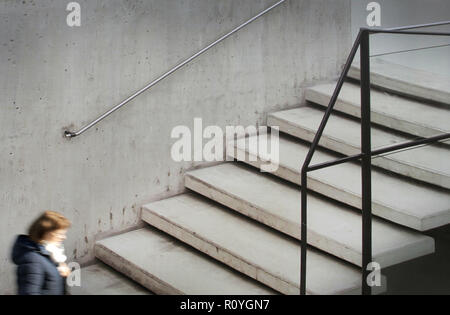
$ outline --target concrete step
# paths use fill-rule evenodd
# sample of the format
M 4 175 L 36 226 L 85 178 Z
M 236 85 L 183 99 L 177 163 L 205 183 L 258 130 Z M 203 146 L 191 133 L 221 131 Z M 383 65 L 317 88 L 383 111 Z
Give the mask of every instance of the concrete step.
M 156 294 L 217 295 L 263 295 L 276 294 L 276 292 L 220 263 L 163 233 L 149 227 L 119 235 L 99 241 L 95 245 L 95 253 L 96 257 L 127 276 Z
M 426 137 L 437 135 L 450 132 L 450 109 L 442 107 L 430 105 L 426 103 L 390 94 L 377 90 L 371 90 L 371 119 L 374 123 L 417 136 Z M 360 118 L 361 110 L 360 85 L 352 83 L 345 83 L 340 93 L 334 108 L 335 110 Z M 336 83 L 315 86 L 306 90 L 306 99 L 316 104 L 327 107 L 335 89 Z
M 393 222 L 421 231 L 427 230 L 445 225 L 450 223 L 450 194 L 446 190 L 413 181 L 408 181 L 400 177 L 374 169 L 372 173 L 372 209 L 374 214 Z M 308 173 L 308 188 L 321 194 L 357 208 L 361 208 L 361 172 L 359 164 L 348 163 Z M 309 144 L 282 135 L 279 140 L 280 155 L 279 166 L 274 175 L 296 184 L 300 185 L 300 170 L 309 149 Z M 233 150 L 232 144 L 228 143 L 227 154 L 235 158 L 239 157 L 238 152 L 247 154 L 243 162 L 258 168 L 267 163 L 266 158 L 260 159 L 259 153 L 248 149 L 247 143 L 236 143 L 237 150 Z M 319 149 L 314 156 L 311 165 L 334 160 L 339 157 Z
M 185 179 L 186 187 L 257 221 L 300 240 L 301 236 L 300 216 L 301 212 L 301 194 L 298 188 L 272 177 L 260 173 L 256 170 L 234 163 L 226 163 L 221 165 L 198 170 L 187 173 Z M 308 243 L 328 253 L 357 265 L 361 266 L 362 262 L 361 240 L 362 236 L 361 228 L 362 220 L 360 214 L 349 208 L 321 198 L 314 194 L 310 194 L 308 200 L 309 204 L 308 219 Z M 383 268 L 428 254 L 434 253 L 434 240 L 430 237 L 421 234 L 374 218 L 373 223 L 373 260 L 379 263 Z
M 371 58 L 371 83 L 375 86 L 388 90 L 423 99 L 445 104 L 450 104 L 450 78 L 425 71 L 408 67 L 383 60 L 379 58 Z M 354 66 L 351 67 L 348 76 L 358 80 L 360 79 L 360 66 L 358 62 L 354 62 Z
M 150 295 L 154 294 L 135 282 L 104 264 L 100 262 L 81 269 L 81 286 L 77 287 L 76 286 L 68 288 L 69 294 L 72 295 Z
M 426 146 L 381 157 L 377 157 L 372 160 L 373 165 L 419 180 L 445 188 L 450 189 L 450 150 L 444 147 L 434 146 Z M 281 131 L 307 141 L 312 141 L 324 115 L 323 111 L 310 107 L 304 107 L 270 114 L 268 120 L 268 126 L 279 126 Z M 347 155 L 360 154 L 360 123 L 355 120 L 339 116 L 335 114 L 329 120 L 321 139 L 320 146 Z M 372 148 L 374 149 L 408 141 L 412 139 L 404 136 L 396 135 L 376 127 L 372 127 Z
M 148 223 L 214 258 L 284 294 L 299 294 L 300 262 L 300 242 L 258 223 L 197 195 L 191 194 L 187 194 L 149 204 L 142 208 L 142 219 Z M 307 289 L 308 294 L 360 294 L 361 277 L 359 269 L 344 262 L 315 250 L 309 250 L 308 258 Z

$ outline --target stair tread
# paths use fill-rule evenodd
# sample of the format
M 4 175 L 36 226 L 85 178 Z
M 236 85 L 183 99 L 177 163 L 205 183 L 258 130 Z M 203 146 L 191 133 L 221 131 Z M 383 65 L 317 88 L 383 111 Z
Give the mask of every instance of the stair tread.
M 181 239 L 194 247 L 273 288 L 280 292 L 287 294 L 299 294 L 300 264 L 300 243 L 289 237 L 277 232 L 243 216 L 234 213 L 223 207 L 194 194 L 185 194 L 146 205 L 142 209 L 142 219 L 148 223 L 160 229 Z M 359 293 L 361 279 L 359 269 L 341 261 L 314 250 L 308 250 L 307 290 L 309 294 L 324 294 Z
M 442 189 L 416 182 L 405 180 L 397 176 L 374 169 L 372 173 L 372 189 L 373 213 L 390 221 L 422 231 L 445 225 L 450 223 L 450 194 Z M 322 194 L 355 207 L 361 208 L 361 177 L 360 165 L 353 163 L 346 163 L 339 165 L 308 173 L 308 188 Z M 299 185 L 300 181 L 300 169 L 309 149 L 309 145 L 281 135 L 279 139 L 279 147 L 280 153 L 278 170 L 274 172 L 274 175 Z M 318 149 L 313 158 L 311 165 L 334 160 L 339 156 Z M 241 151 L 246 152 L 254 157 L 258 157 L 258 152 L 249 151 L 246 143 L 235 142 L 235 146 Z M 259 168 L 262 161 L 251 162 L 247 157 L 243 162 Z M 227 153 L 236 158 L 236 152 L 228 146 Z M 227 145 L 232 147 L 232 142 Z
M 150 295 L 154 294 L 135 282 L 104 264 L 100 262 L 83 268 L 81 270 L 81 286 L 79 287 L 74 286 L 69 288 L 70 295 L 146 295 Z
M 434 106 L 418 101 L 394 95 L 384 92 L 372 89 L 371 94 L 371 100 L 372 122 L 383 125 L 387 127 L 418 136 L 427 137 L 450 132 L 450 110 L 446 108 Z M 351 83 L 345 83 L 342 88 L 334 109 L 356 117 L 360 117 L 361 111 L 360 85 Z M 306 90 L 306 99 L 311 102 L 327 107 L 336 87 L 336 83 L 331 83 L 314 86 Z
M 382 157 L 379 157 L 372 160 L 373 164 L 407 176 L 443 187 L 450 188 L 450 150 L 446 148 L 435 146 L 426 146 L 415 148 L 414 151 L 409 150 Z M 289 134 L 307 141 L 312 141 L 317 130 L 324 115 L 323 111 L 310 107 L 303 107 L 294 109 L 270 114 L 268 120 L 268 125 L 273 126 L 280 126 L 280 130 Z M 329 120 L 322 136 L 320 144 L 329 149 L 347 155 L 360 154 L 360 138 L 361 130 L 359 122 L 349 118 L 333 115 Z M 394 134 L 376 127 L 372 127 L 372 149 L 375 149 L 398 143 L 406 142 L 411 140 L 411 138 Z
M 430 100 L 441 103 L 450 104 L 450 78 L 426 71 L 412 68 L 387 61 L 377 58 L 371 60 L 371 84 L 405 94 Z M 355 61 L 349 72 L 348 76 L 355 79 L 359 80 L 360 76 L 360 63 Z
M 161 232 L 149 227 L 129 232 L 96 242 L 96 256 L 120 271 L 131 277 L 157 294 L 222 295 L 259 295 L 276 294 L 276 292 L 249 278 L 225 266 Z
M 251 169 L 232 163 L 227 163 L 221 165 L 193 171 L 186 173 L 185 186 L 229 207 L 296 238 L 300 240 L 300 216 L 301 194 L 299 189 Z M 333 255 L 361 266 L 362 257 L 361 248 L 361 214 L 346 207 L 326 200 L 311 194 L 308 199 L 308 230 L 309 234 L 308 243 Z M 434 252 L 434 242 L 432 238 L 374 218 L 373 223 L 373 260 L 385 267 Z

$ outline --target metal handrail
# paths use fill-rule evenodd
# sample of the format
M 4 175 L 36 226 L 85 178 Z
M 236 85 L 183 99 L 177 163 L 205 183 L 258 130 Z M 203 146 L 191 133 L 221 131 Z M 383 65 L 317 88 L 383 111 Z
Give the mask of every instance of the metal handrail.
M 372 243 L 371 234 L 372 230 L 371 193 L 371 158 L 378 155 L 395 152 L 400 149 L 416 147 L 420 145 L 438 142 L 443 140 L 450 139 L 450 133 L 422 139 L 415 140 L 374 150 L 370 146 L 371 140 L 370 131 L 371 127 L 370 112 L 370 83 L 369 38 L 370 34 L 383 33 L 414 35 L 427 35 L 450 36 L 450 33 L 434 32 L 406 31 L 410 29 L 446 25 L 450 25 L 450 20 L 434 23 L 408 26 L 386 29 L 377 29 L 361 28 L 350 53 L 319 127 L 310 147 L 301 169 L 301 238 L 302 242 L 300 272 L 300 294 L 305 296 L 306 292 L 307 222 L 307 173 L 316 170 L 353 161 L 361 160 L 362 164 L 362 242 L 362 294 L 371 294 L 371 289 L 366 282 L 366 278 L 369 271 L 365 268 L 372 259 Z M 360 49 L 361 59 L 361 74 L 360 78 L 361 90 L 361 153 L 356 155 L 344 157 L 339 159 L 310 166 L 313 157 L 334 107 L 358 49 Z
M 64 131 L 64 136 L 69 139 L 80 135 L 128 103 L 158 83 L 184 66 L 216 45 L 246 26 L 259 18 L 288 0 L 281 0 L 245 22 L 231 31 L 221 37 L 198 52 L 174 67 L 147 85 L 114 107 L 91 122 L 75 132 L 69 131 Z
M 383 29 L 380 30 L 387 31 L 396 31 L 413 29 L 422 28 L 432 27 L 445 25 L 449 25 L 450 23 L 450 21 L 441 21 L 439 22 L 424 24 L 413 25 L 398 27 Z

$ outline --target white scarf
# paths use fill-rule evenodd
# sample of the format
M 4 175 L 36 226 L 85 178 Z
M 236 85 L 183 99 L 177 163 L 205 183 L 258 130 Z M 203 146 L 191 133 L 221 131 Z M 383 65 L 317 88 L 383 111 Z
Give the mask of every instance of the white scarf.
M 48 243 L 44 243 L 45 248 L 51 255 L 52 260 L 57 263 L 60 264 L 65 262 L 67 258 L 64 253 L 64 248 L 63 244 Z

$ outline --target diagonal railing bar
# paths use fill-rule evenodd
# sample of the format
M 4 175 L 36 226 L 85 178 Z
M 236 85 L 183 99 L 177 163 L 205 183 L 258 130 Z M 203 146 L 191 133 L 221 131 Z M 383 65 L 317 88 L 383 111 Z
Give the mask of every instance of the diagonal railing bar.
M 449 36 L 450 34 L 449 32 L 428 32 L 412 31 L 408 31 L 388 30 L 383 30 L 369 29 L 371 30 L 367 30 L 372 34 L 380 33 L 387 34 L 392 34 L 411 35 L 420 35 L 439 36 Z
M 301 239 L 302 243 L 300 265 L 301 270 L 300 287 L 300 295 L 306 295 L 306 270 L 307 248 L 307 171 L 320 140 L 338 97 L 353 62 L 355 56 L 359 48 L 362 32 L 360 31 L 354 43 L 336 87 L 320 125 L 304 161 L 301 172 Z
M 376 149 L 371 152 L 371 158 L 373 159 L 381 156 L 385 156 L 386 153 L 394 154 L 400 151 L 408 149 L 414 149 L 420 146 L 429 145 L 433 143 L 440 142 L 450 139 L 450 133 L 446 133 L 444 134 L 435 136 L 428 138 L 422 139 L 418 139 L 389 146 Z M 333 166 L 334 166 L 349 162 L 353 162 L 359 160 L 363 157 L 363 153 L 341 158 L 331 161 L 319 163 L 308 167 L 306 171 L 310 172 Z
M 392 31 L 390 30 L 402 31 L 411 29 L 424 28 L 440 26 L 445 25 L 450 25 L 450 22 L 448 21 L 439 21 L 439 22 L 423 24 L 416 25 L 412 25 L 400 27 L 388 28 L 384 29 L 380 29 L 380 30 L 385 31 Z

